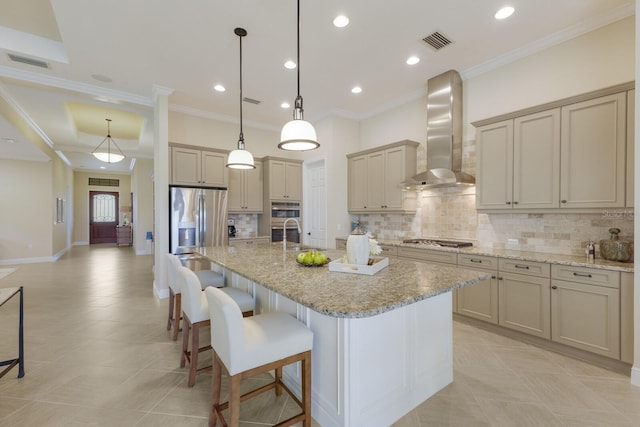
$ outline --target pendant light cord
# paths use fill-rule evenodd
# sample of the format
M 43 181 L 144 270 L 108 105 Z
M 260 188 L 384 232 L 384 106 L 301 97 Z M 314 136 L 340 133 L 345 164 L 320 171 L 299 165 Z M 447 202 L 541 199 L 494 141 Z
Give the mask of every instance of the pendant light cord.
M 238 145 L 238 149 L 244 149 L 243 124 L 243 105 L 242 107 L 243 100 L 242 77 L 242 35 L 239 35 L 240 43 L 240 82 L 240 131 Z
M 301 69 L 300 60 L 300 0 L 297 0 L 297 97 L 300 98 L 300 67 Z

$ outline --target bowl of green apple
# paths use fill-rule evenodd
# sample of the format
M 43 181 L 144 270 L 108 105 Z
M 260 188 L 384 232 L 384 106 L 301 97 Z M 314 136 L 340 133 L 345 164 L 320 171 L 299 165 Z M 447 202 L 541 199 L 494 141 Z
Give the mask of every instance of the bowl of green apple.
M 296 258 L 296 262 L 300 265 L 307 267 L 320 267 L 327 264 L 331 261 L 325 254 L 319 251 L 313 250 L 308 251 L 299 253 Z

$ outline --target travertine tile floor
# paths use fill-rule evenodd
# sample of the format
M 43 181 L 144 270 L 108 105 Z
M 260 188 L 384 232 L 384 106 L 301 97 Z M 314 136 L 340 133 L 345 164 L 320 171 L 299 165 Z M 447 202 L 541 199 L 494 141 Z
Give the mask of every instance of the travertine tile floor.
M 0 380 L 0 426 L 206 426 L 211 376 L 199 375 L 194 388 L 187 388 L 187 370 L 178 368 L 180 343 L 173 342 L 165 326 L 168 300 L 157 300 L 152 292 L 151 256 L 136 256 L 131 248 L 98 245 L 74 248 L 55 263 L 17 265 L 17 271 L 0 280 L 0 287 L 25 286 L 26 376 L 17 380 L 17 367 Z M 396 423 L 396 427 L 451 426 L 640 426 L 640 388 L 631 386 L 627 377 L 456 322 L 454 326 L 454 382 Z M 266 426 L 286 417 L 297 408 L 285 393 L 279 399 L 269 393 L 244 403 L 241 412 L 242 427 Z M 0 361 L 14 357 L 17 351 L 17 299 L 0 307 Z M 263 380 L 257 379 L 243 385 L 252 388 Z M 210 362 L 209 353 L 203 353 L 203 362 Z

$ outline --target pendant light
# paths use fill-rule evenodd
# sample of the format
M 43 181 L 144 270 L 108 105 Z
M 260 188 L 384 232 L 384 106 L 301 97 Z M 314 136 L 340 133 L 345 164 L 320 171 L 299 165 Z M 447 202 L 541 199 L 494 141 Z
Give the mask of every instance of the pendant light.
M 284 125 L 281 132 L 281 143 L 277 146 L 281 149 L 291 151 L 303 151 L 315 149 L 319 147 L 316 132 L 312 124 L 304 120 L 303 115 L 303 99 L 300 93 L 300 0 L 297 0 L 297 96 L 295 100 L 293 114 L 293 119 Z
M 246 30 L 242 28 L 235 28 L 234 33 L 239 37 L 240 43 L 240 130 L 238 142 L 236 151 L 235 149 L 229 154 L 226 166 L 233 169 L 254 169 L 255 167 L 254 159 L 251 153 L 245 149 L 243 130 L 243 110 L 242 73 L 242 37 L 246 36 L 247 34 Z
M 115 163 L 119 162 L 124 159 L 124 155 L 115 142 L 112 138 L 110 132 L 110 123 L 112 120 L 107 118 L 107 135 L 99 145 L 92 151 L 92 155 L 98 159 L 104 162 L 109 163 Z M 111 145 L 113 145 L 117 151 L 112 151 Z M 107 143 L 106 147 L 101 148 L 105 142 Z

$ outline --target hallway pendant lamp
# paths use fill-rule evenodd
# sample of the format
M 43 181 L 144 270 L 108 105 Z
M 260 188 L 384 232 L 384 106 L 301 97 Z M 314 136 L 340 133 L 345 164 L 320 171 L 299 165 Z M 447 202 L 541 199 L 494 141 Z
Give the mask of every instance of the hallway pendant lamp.
M 281 132 L 281 143 L 277 146 L 281 149 L 291 151 L 305 151 L 315 149 L 319 147 L 316 132 L 312 124 L 304 120 L 303 115 L 303 99 L 300 93 L 300 70 L 301 66 L 300 61 L 300 0 L 297 0 L 297 96 L 294 104 L 293 119 L 284 125 Z
M 242 37 L 246 36 L 247 34 L 246 30 L 242 28 L 235 28 L 234 33 L 239 37 L 240 43 L 240 130 L 237 148 L 229 154 L 226 166 L 233 169 L 254 169 L 255 167 L 254 159 L 252 155 L 249 151 L 245 150 L 245 146 L 243 132 L 243 111 L 242 106 L 243 102 L 242 81 Z
M 103 141 L 92 151 L 92 155 L 98 159 L 104 162 L 109 163 L 116 163 L 121 161 L 125 157 L 120 149 L 112 138 L 110 132 L 110 123 L 112 120 L 107 118 L 107 135 Z M 116 151 L 112 151 L 112 143 L 114 147 Z M 106 146 L 102 146 L 106 143 Z

